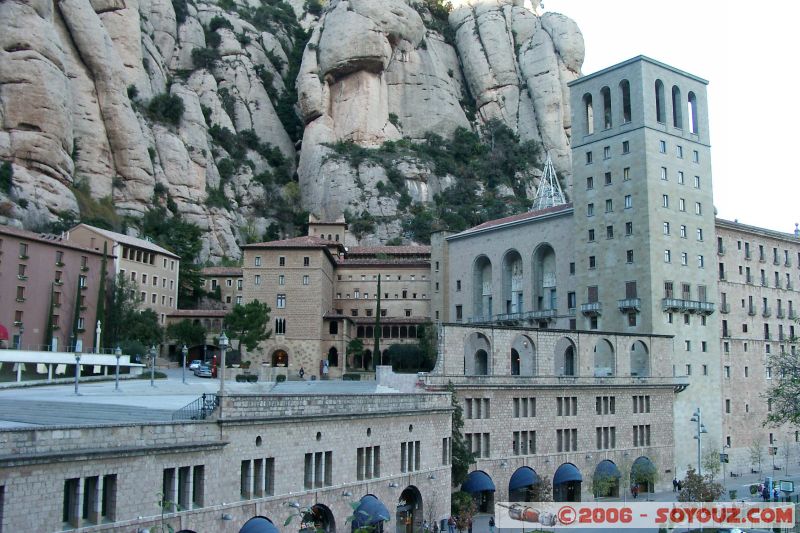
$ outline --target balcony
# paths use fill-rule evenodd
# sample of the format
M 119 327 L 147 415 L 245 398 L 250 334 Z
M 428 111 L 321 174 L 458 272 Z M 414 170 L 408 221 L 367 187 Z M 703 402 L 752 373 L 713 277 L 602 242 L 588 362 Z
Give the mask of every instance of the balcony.
M 18 280 L 23 281 L 27 281 L 28 279 L 28 277 L 24 275 L 19 275 L 17 276 Z
M 80 267 L 81 272 L 85 272 L 89 271 L 89 267 L 85 265 L 84 265 Z
M 785 313 L 783 309 L 781 308 L 779 308 L 776 314 L 776 318 L 781 319 L 785 318 Z
M 752 305 L 750 305 L 748 311 L 748 315 L 751 316 L 755 316 L 756 314 L 756 310 L 754 306 Z
M 584 316 L 593 317 L 600 316 L 602 313 L 602 304 L 599 302 L 593 302 L 589 303 L 585 303 L 580 305 L 581 312 Z
M 767 318 L 769 318 L 771 315 L 771 309 L 767 306 L 768 307 L 764 307 L 762 311 L 762 317 Z
M 765 278 L 761 278 L 760 282 L 761 286 L 766 287 L 768 286 L 768 283 L 766 279 Z
M 662 301 L 662 308 L 664 311 L 696 313 L 702 315 L 709 315 L 713 313 L 715 309 L 715 303 L 696 301 L 686 299 L 664 298 Z
M 730 304 L 726 302 L 723 302 L 720 306 L 720 312 L 724 314 L 726 314 L 730 313 Z
M 798 316 L 795 310 L 791 309 L 793 310 L 790 310 L 788 316 L 789 320 L 797 320 L 798 318 Z
M 723 256 L 725 255 L 726 251 L 726 249 L 724 245 L 720 244 L 719 246 L 718 244 L 718 249 L 717 251 L 718 255 Z
M 752 258 L 752 253 L 748 250 L 746 250 L 745 253 L 745 259 L 747 260 L 751 260 Z
M 778 289 L 780 289 L 782 288 L 782 284 L 780 280 L 778 279 L 779 280 L 775 280 L 774 287 Z
M 784 266 L 787 267 L 791 267 L 792 265 L 791 259 L 787 257 L 784 262 Z
M 635 312 L 640 312 L 641 308 L 641 298 L 627 298 L 618 300 L 618 306 L 620 311 L 624 313 Z
M 773 260 L 773 265 L 778 266 L 782 263 L 781 262 L 778 257 L 774 257 Z
M 65 265 L 66 264 L 61 261 L 58 261 L 55 263 L 56 267 L 64 267 Z
M 746 277 L 746 283 L 752 285 L 754 282 L 753 278 L 751 274 L 747 274 Z

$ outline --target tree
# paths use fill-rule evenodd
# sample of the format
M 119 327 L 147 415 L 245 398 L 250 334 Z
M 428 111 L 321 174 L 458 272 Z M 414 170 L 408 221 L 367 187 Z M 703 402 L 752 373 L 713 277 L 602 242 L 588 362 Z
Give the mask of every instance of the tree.
M 230 338 L 239 340 L 238 350 L 241 351 L 242 343 L 249 352 L 257 349 L 260 343 L 271 337 L 272 331 L 267 329 L 271 310 L 268 305 L 254 300 L 244 305 L 237 304 L 225 318 L 224 322 L 229 331 Z
M 614 487 L 619 485 L 618 480 L 614 475 L 604 472 L 599 472 L 596 470 L 591 476 L 593 498 L 612 496 Z
M 724 490 L 722 485 L 713 481 L 709 475 L 702 476 L 697 473 L 694 468 L 690 466 L 682 483 L 682 489 L 678 496 L 678 500 L 682 502 L 711 502 L 715 501 L 723 494 Z
M 376 308 L 376 315 L 374 331 L 374 339 L 373 362 L 376 357 L 380 360 L 381 353 L 380 350 L 381 326 L 380 322 L 381 314 L 381 274 L 378 274 Z
M 358 338 L 354 338 L 349 341 L 346 348 L 346 354 L 348 359 L 352 358 L 352 363 L 353 367 L 358 368 L 362 367 L 362 359 L 364 348 L 362 340 Z
M 96 316 L 98 320 L 105 320 L 105 310 L 107 295 L 106 296 L 107 270 L 107 249 L 108 243 L 104 241 L 103 250 L 103 255 L 101 263 L 101 268 L 98 291 Z M 95 350 L 100 351 L 105 337 L 105 328 L 106 324 L 102 324 L 101 332 L 98 338 L 98 345 Z
M 771 369 L 773 376 L 777 378 L 772 380 L 773 384 L 772 388 L 762 395 L 765 403 L 771 401 L 772 409 L 763 425 L 776 427 L 786 423 L 795 425 L 800 424 L 800 354 L 788 352 L 782 345 L 780 352 L 769 355 L 767 364 Z
M 437 331 L 432 322 L 428 321 L 419 325 L 417 329 L 418 342 L 420 350 L 422 351 L 422 357 L 421 366 L 423 371 L 430 371 L 435 367 L 438 357 L 437 344 L 438 338 Z
M 762 468 L 763 452 L 763 437 L 756 437 L 751 443 L 749 447 L 749 456 L 752 468 L 754 471 L 757 464 L 757 471 L 761 472 Z
M 702 458 L 702 465 L 704 470 L 711 479 L 714 480 L 721 470 L 720 453 L 713 449 L 707 449 Z
M 136 340 L 143 343 L 148 346 L 157 345 L 161 343 L 163 339 L 163 330 L 159 324 L 158 316 L 152 309 L 146 309 L 139 312 L 132 312 L 127 316 L 125 324 L 125 334 L 122 336 L 127 340 Z
M 468 529 L 473 517 L 478 510 L 472 495 L 463 491 L 459 491 L 451 494 L 451 514 L 454 518 L 456 527 L 460 532 Z
M 642 485 L 655 487 L 658 477 L 658 473 L 656 467 L 651 462 L 643 461 L 634 462 L 630 469 L 630 478 L 632 482 L 638 485 Z
M 206 334 L 206 330 L 201 324 L 185 319 L 179 322 L 171 324 L 166 328 L 166 338 L 174 340 L 180 345 L 184 345 L 191 346 L 205 343 Z
M 475 459 L 463 435 L 463 412 L 453 384 L 449 381 L 447 389 L 451 396 L 451 404 L 453 408 L 451 442 L 451 482 L 453 486 L 460 486 L 467 478 L 470 464 L 475 463 Z
M 530 486 L 528 489 L 530 497 L 529 500 L 535 502 L 553 502 L 552 484 L 549 478 L 540 476 L 537 482 Z
M 139 311 L 138 288 L 137 284 L 120 274 L 114 281 L 109 292 L 104 331 L 107 344 L 113 346 L 129 345 L 133 340 L 148 346 L 161 343 L 163 336 L 163 330 L 159 324 L 158 316 L 154 311 L 150 310 Z

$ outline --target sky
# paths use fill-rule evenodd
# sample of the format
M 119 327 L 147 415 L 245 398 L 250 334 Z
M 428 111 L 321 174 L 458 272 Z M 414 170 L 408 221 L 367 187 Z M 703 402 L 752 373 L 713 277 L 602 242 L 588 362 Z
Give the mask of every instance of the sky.
M 709 115 L 715 208 L 719 217 L 769 229 L 791 233 L 800 221 L 800 168 L 793 156 L 800 158 L 800 119 L 798 57 L 800 53 L 800 2 L 789 0 L 764 0 L 756 2 L 709 0 L 674 0 L 665 2 L 650 0 L 544 0 L 545 11 L 559 12 L 576 21 L 584 37 L 586 52 L 582 73 L 589 74 L 638 55 L 644 55 L 708 80 Z

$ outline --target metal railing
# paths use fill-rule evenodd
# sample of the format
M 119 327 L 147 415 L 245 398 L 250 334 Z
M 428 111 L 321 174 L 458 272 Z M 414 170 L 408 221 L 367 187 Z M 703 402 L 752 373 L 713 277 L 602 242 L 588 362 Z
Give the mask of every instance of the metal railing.
M 639 311 L 641 307 L 641 298 L 627 298 L 618 300 L 618 306 L 621 311 L 624 312 L 631 310 Z
M 210 393 L 208 394 L 204 393 L 201 397 L 193 401 L 172 414 L 172 420 L 204 420 L 214 412 L 219 405 L 218 395 Z
M 580 305 L 580 309 L 583 314 L 588 316 L 589 315 L 600 315 L 602 312 L 602 304 L 599 302 L 591 302 L 589 303 L 584 303 Z
M 720 312 L 724 314 L 726 314 L 730 313 L 730 304 L 726 302 L 725 302 L 721 304 L 720 308 Z
M 680 311 L 697 312 L 703 314 L 710 314 L 714 312 L 715 308 L 715 304 L 711 302 L 689 300 L 687 299 L 665 298 L 662 301 L 662 307 L 664 311 Z

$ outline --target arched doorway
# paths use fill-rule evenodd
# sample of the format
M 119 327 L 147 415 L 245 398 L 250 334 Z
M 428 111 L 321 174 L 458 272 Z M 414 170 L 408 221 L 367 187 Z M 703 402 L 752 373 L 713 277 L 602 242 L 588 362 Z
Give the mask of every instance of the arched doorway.
M 351 522 L 351 531 L 355 531 L 361 528 L 372 527 L 373 533 L 383 533 L 384 529 L 384 522 L 389 521 L 390 517 L 389 511 L 383 503 L 373 495 L 367 494 L 361 498 L 357 507 L 355 508 Z
M 300 533 L 335 533 L 336 529 L 334 517 L 331 511 L 327 506 L 320 504 L 316 504 L 307 512 L 303 514 L 302 522 L 301 526 Z
M 553 248 L 548 244 L 540 244 L 533 253 L 533 267 L 532 271 L 533 291 L 532 309 L 536 311 L 557 309 L 557 293 L 556 256 Z
M 248 520 L 239 531 L 239 533 L 280 533 L 278 529 L 269 518 L 261 516 L 257 516 Z
M 365 370 L 370 370 L 372 369 L 372 365 L 373 357 L 372 353 L 370 350 L 366 350 L 363 355 L 363 367 L 361 367 Z
M 461 490 L 470 494 L 475 501 L 479 513 L 494 512 L 494 500 L 495 486 L 490 476 L 482 471 L 472 471 L 462 485 Z
M 420 491 L 414 486 L 408 486 L 403 490 L 398 501 L 396 512 L 396 529 L 397 533 L 414 533 L 422 530 L 423 520 L 424 518 L 422 497 Z
M 650 366 L 649 353 L 646 345 L 641 341 L 635 341 L 631 347 L 630 356 L 630 370 L 631 376 L 638 377 L 649 377 L 650 373 Z
M 573 341 L 566 337 L 562 337 L 556 344 L 554 352 L 555 372 L 556 376 L 576 376 L 578 372 L 578 359 L 576 350 Z
M 480 349 L 475 352 L 474 361 L 474 375 L 488 375 L 488 354 L 484 349 Z
M 514 340 L 512 344 L 511 354 L 512 360 L 511 375 L 532 376 L 536 374 L 536 358 L 535 347 L 531 338 L 525 335 L 518 335 Z
M 593 350 L 594 354 L 594 377 L 606 377 L 615 375 L 615 356 L 613 347 L 607 339 L 600 339 L 595 345 Z
M 272 357 L 272 367 L 288 367 L 288 355 L 286 351 L 280 349 L 273 352 Z
M 581 492 L 582 476 L 576 466 L 570 463 L 563 463 L 557 470 L 553 479 L 553 499 L 557 502 L 577 502 L 581 501 Z
M 592 491 L 595 497 L 619 497 L 620 484 L 621 474 L 615 463 L 609 460 L 604 460 L 599 463 L 595 469 L 592 480 Z
M 511 351 L 511 376 L 520 376 L 520 356 L 516 349 L 512 348 Z
M 654 492 L 655 484 L 657 480 L 657 471 L 655 465 L 648 457 L 642 456 L 635 460 L 631 468 L 631 487 L 638 486 L 640 493 L 650 493 Z
M 517 469 L 511 477 L 509 483 L 509 500 L 512 502 L 530 502 L 535 501 L 533 498 L 534 492 L 534 488 L 540 481 L 539 477 L 535 471 L 528 466 Z
M 330 367 L 338 367 L 338 351 L 336 347 L 331 347 L 328 352 L 328 363 Z
M 503 302 L 504 308 L 502 312 L 508 314 L 522 313 L 524 311 L 523 304 L 523 262 L 521 256 L 518 251 L 512 249 L 507 252 L 503 259 Z
M 473 317 L 479 320 L 487 320 L 493 315 L 492 288 L 492 265 L 490 260 L 484 254 L 476 259 L 473 265 Z
M 491 345 L 488 339 L 484 334 L 477 332 L 473 332 L 465 339 L 464 348 L 464 366 L 465 375 L 488 375 L 490 367 L 489 353 L 491 353 Z

